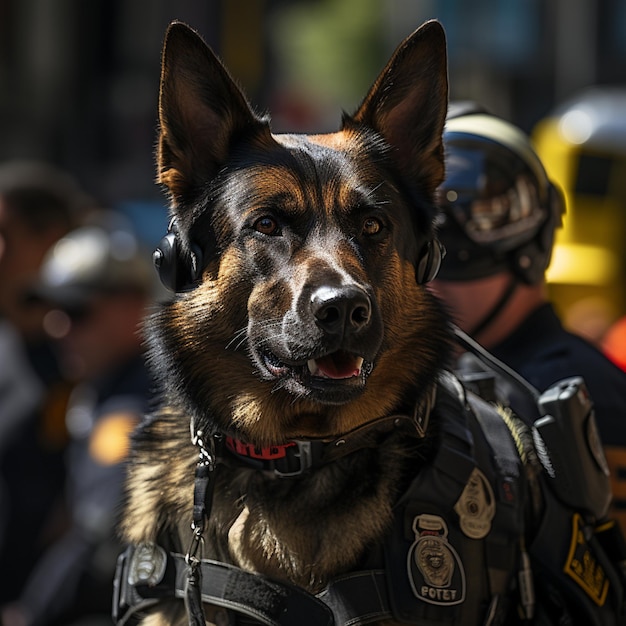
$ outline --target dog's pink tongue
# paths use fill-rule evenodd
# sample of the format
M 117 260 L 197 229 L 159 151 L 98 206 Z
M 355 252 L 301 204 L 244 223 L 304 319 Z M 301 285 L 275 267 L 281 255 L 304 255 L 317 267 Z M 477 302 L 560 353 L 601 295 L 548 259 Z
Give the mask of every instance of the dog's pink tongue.
M 345 352 L 337 352 L 315 360 L 316 371 L 312 373 L 331 379 L 346 379 L 360 375 L 363 359 Z

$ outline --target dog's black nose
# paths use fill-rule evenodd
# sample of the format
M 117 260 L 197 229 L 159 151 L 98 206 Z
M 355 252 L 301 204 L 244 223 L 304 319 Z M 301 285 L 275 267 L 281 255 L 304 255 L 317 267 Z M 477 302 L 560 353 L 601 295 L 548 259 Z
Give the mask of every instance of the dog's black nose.
M 318 325 L 328 333 L 337 334 L 345 332 L 353 332 L 361 329 L 369 324 L 371 317 L 371 301 L 367 294 L 360 288 L 356 286 L 344 286 L 342 287 L 321 287 L 314 291 L 311 297 L 312 312 Z

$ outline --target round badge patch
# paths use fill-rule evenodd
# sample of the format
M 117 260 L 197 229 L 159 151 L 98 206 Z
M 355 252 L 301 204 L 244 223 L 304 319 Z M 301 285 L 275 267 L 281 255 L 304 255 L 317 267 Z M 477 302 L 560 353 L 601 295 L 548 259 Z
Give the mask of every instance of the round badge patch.
M 454 548 L 448 541 L 448 530 L 446 522 L 441 517 L 428 514 L 423 514 L 416 517 L 413 522 L 413 529 L 416 539 L 409 551 L 407 559 L 407 566 L 409 581 L 414 594 L 418 599 L 431 604 L 443 606 L 449 606 L 462 603 L 465 598 L 465 575 L 463 565 L 459 556 Z

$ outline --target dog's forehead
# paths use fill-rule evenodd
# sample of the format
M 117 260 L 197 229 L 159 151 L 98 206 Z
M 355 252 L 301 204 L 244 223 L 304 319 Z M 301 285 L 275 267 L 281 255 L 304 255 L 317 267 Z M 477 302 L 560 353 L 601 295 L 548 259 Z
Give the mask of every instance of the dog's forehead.
M 325 168 L 334 165 L 350 165 L 363 174 L 372 168 L 373 164 L 381 159 L 382 155 L 380 144 L 370 134 L 346 130 L 321 134 L 277 134 L 273 135 L 274 140 L 282 146 L 293 153 L 306 154 L 308 158 Z
M 334 151 L 345 152 L 353 151 L 364 143 L 359 133 L 345 130 L 340 131 L 316 134 L 274 134 L 273 136 L 276 141 L 288 148 L 292 148 L 296 149 L 303 146 L 316 146 L 322 149 L 326 149 Z
M 249 155 L 245 172 L 256 199 L 261 202 L 271 196 L 305 208 L 312 201 L 327 208 L 349 209 L 367 202 L 376 203 L 374 191 L 382 193 L 382 188 L 394 192 L 396 186 L 385 176 L 379 166 L 380 156 L 365 139 L 359 137 L 358 133 L 340 132 L 314 135 L 296 134 L 273 134 L 277 149 L 266 154 L 258 153 Z

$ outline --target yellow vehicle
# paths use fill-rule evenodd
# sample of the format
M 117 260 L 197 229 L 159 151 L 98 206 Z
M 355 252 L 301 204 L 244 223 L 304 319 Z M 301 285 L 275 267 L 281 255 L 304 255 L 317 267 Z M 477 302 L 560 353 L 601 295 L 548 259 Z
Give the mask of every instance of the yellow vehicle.
M 557 231 L 555 248 L 547 276 L 551 296 L 567 327 L 597 343 L 611 323 L 626 312 L 626 89 L 597 87 L 585 91 L 562 105 L 535 127 L 532 137 L 536 149 L 550 177 L 564 191 L 567 207 L 562 228 Z

